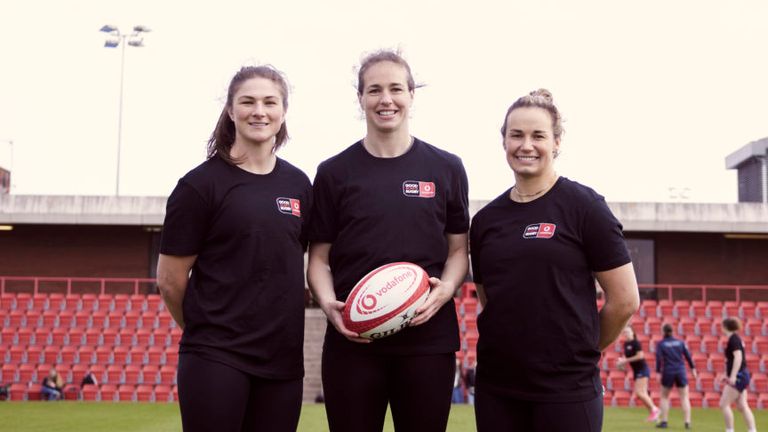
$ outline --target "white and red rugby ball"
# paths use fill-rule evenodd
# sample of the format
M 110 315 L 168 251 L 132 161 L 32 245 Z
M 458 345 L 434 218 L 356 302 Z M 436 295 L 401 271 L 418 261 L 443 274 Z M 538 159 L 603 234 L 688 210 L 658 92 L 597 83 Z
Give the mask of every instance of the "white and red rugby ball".
M 395 334 L 407 326 L 415 314 L 416 309 L 426 301 L 430 290 L 428 274 L 418 265 L 407 262 L 396 262 L 384 265 L 370 272 L 359 281 L 352 290 L 347 299 L 343 312 L 344 325 L 351 331 L 359 333 L 361 337 L 371 339 L 378 339 Z

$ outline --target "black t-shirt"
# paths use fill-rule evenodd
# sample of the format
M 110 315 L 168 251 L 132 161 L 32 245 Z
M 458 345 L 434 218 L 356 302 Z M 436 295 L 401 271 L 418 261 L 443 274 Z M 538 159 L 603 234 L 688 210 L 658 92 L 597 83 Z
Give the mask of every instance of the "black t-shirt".
M 629 358 L 635 355 L 639 352 L 642 351 L 642 347 L 639 341 L 635 339 L 624 342 L 624 354 L 625 358 Z M 647 368 L 648 367 L 645 359 L 641 359 L 630 362 L 629 364 L 635 374 Z
M 441 277 L 449 248 L 445 235 L 466 233 L 469 227 L 467 178 L 461 160 L 456 156 L 416 139 L 410 149 L 401 156 L 390 158 L 375 158 L 358 142 L 319 165 L 314 183 L 315 207 L 308 240 L 319 243 L 332 243 L 329 259 L 337 299 L 344 302 L 354 286 L 365 274 L 384 264 L 400 261 L 412 262 L 422 267 L 430 276 Z M 357 344 L 348 341 L 329 325 L 326 337 L 326 345 L 384 353 L 408 355 L 453 352 L 460 348 L 454 302 L 449 300 L 426 324 L 405 329 L 395 335 L 366 344 Z
M 603 198 L 591 189 L 561 176 L 551 190 L 536 200 L 526 203 L 516 203 L 509 198 L 509 189 L 478 212 L 474 217 L 470 234 L 470 245 L 474 281 L 483 285 L 488 303 L 478 318 L 478 381 L 489 390 L 532 401 L 573 401 L 588 400 L 597 396 L 601 390 L 598 366 L 600 352 L 598 348 L 599 323 L 593 272 L 610 270 L 631 262 L 622 234 L 622 226 L 610 211 Z
M 303 374 L 304 272 L 305 228 L 312 206 L 311 185 L 306 175 L 294 166 L 279 158 L 272 172 L 264 175 L 254 174 L 227 163 L 218 157 L 213 157 L 191 171 L 180 180 L 168 200 L 166 217 L 161 239 L 161 254 L 180 256 L 197 255 L 183 302 L 185 327 L 180 344 L 180 352 L 193 352 L 215 361 L 224 363 L 250 374 L 267 378 L 284 379 L 300 378 Z
M 741 351 L 742 357 L 742 361 L 739 370 L 740 373 L 746 369 L 746 363 L 745 352 L 742 340 L 737 334 L 733 334 L 729 337 L 725 351 L 726 361 L 726 374 L 730 375 L 732 371 L 734 360 L 734 352 Z

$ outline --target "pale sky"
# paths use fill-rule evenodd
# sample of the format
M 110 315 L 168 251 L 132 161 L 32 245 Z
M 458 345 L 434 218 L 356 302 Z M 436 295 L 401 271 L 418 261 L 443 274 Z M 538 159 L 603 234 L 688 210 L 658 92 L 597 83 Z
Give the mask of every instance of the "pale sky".
M 354 90 L 355 68 L 363 54 L 381 48 L 400 47 L 419 82 L 427 85 L 416 92 L 410 130 L 417 137 L 460 156 L 466 164 L 472 199 L 492 199 L 514 182 L 504 159 L 499 130 L 506 108 L 520 95 L 539 87 L 549 88 L 566 121 L 557 173 L 590 186 L 612 201 L 736 202 L 736 172 L 725 168 L 725 157 L 747 143 L 768 136 L 768 1 L 715 2 L 698 0 L 594 1 L 361 1 L 167 1 L 3 0 L 0 4 L 0 165 L 12 168 L 14 194 L 113 195 L 115 190 L 120 64 L 120 49 L 103 48 L 104 34 L 97 31 L 105 24 L 117 25 L 124 33 L 139 23 L 151 28 L 142 48 L 126 47 L 120 191 L 124 195 L 169 195 L 178 178 L 205 159 L 205 145 L 221 109 L 229 80 L 241 65 L 271 63 L 286 74 L 292 87 L 287 122 L 292 139 L 279 154 L 313 178 L 317 164 L 363 137 L 365 128 Z

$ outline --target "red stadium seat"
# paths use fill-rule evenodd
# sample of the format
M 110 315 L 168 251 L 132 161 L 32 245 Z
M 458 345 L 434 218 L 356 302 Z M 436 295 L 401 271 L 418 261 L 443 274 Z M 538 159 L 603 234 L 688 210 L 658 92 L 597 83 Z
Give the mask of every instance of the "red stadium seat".
M 148 310 L 152 310 L 159 311 L 164 309 L 164 305 L 161 296 L 157 294 L 151 294 L 147 296 L 146 301 Z
M 129 302 L 129 296 L 126 294 L 116 294 L 113 299 L 112 308 L 111 310 L 115 311 L 124 312 L 131 309 Z
M 753 373 L 750 384 L 750 389 L 755 392 L 768 395 L 768 376 L 763 373 Z
M 757 318 L 763 319 L 764 318 L 768 318 L 768 302 L 764 301 L 760 301 L 756 303 L 755 316 Z
M 164 358 L 164 348 L 160 346 L 152 346 L 147 350 L 146 355 L 146 364 L 153 365 L 162 365 Z
M 77 346 L 82 345 L 83 343 L 85 332 L 85 328 L 81 327 L 74 327 L 69 330 L 67 340 L 68 340 L 67 345 Z
M 89 328 L 90 326 L 92 311 L 90 310 L 81 310 L 76 312 L 74 316 L 74 326 L 79 327 L 85 328 Z
M 65 304 L 65 298 L 64 294 L 60 293 L 52 293 L 48 295 L 48 301 L 46 309 L 51 311 L 58 312 L 62 310 Z
M 52 329 L 58 325 L 58 311 L 49 309 L 43 312 L 40 319 L 38 323 L 38 327 L 46 329 Z
M 747 368 L 753 373 L 760 371 L 760 356 L 755 354 L 751 353 L 747 350 L 745 357 Z
M 110 311 L 108 313 L 105 325 L 106 328 L 110 328 L 118 330 L 121 329 L 123 315 L 124 311 Z
M 613 391 L 628 390 L 626 384 L 626 374 L 622 371 L 610 371 L 607 376 L 605 382 L 606 389 L 609 389 Z
M 101 340 L 103 345 L 112 347 L 117 343 L 118 337 L 118 333 L 117 329 L 113 328 L 107 328 L 103 330 L 101 336 Z
M 468 297 L 461 300 L 461 304 L 459 309 L 462 316 L 477 316 L 478 301 L 477 298 L 472 297 Z
M 136 389 L 133 384 L 123 384 L 118 387 L 118 401 L 134 401 L 135 393 Z
M 41 311 L 46 309 L 48 304 L 48 298 L 47 294 L 41 293 L 33 294 L 31 298 L 31 304 L 30 309 L 37 310 Z
M 0 311 L 4 311 L 7 312 L 13 310 L 16 306 L 15 295 L 11 293 L 2 293 L 0 296 Z
M 27 400 L 34 401 L 38 401 L 42 400 L 42 390 L 41 392 L 42 386 L 39 384 L 30 384 L 27 390 Z
M 160 383 L 167 385 L 176 385 L 176 366 L 167 365 L 161 367 L 160 372 Z
M 685 336 L 696 335 L 696 321 L 692 318 L 683 316 L 680 320 L 677 327 L 677 332 L 680 337 Z
M 657 302 L 654 300 L 643 300 L 640 306 L 639 310 L 640 316 L 645 318 L 652 317 L 658 317 L 657 312 Z
M 764 354 L 768 354 L 768 336 L 756 336 L 753 341 L 752 349 L 753 353 L 760 355 Z
M 696 300 L 691 302 L 689 309 L 689 316 L 695 319 L 702 318 L 706 317 L 707 302 L 701 301 Z
M 670 300 L 659 300 L 657 308 L 657 316 L 663 319 L 670 319 L 674 317 L 674 310 L 675 304 Z
M 8 327 L 4 326 L 0 332 L 0 343 L 7 345 L 11 345 L 15 343 L 16 337 L 16 328 L 12 327 Z M 0 321 L 2 321 L 2 318 L 0 318 Z
M 476 350 L 477 342 L 479 337 L 479 333 L 467 333 L 464 337 L 464 346 L 463 348 L 467 351 L 474 351 Z
M 33 338 L 33 328 L 19 328 L 17 331 L 17 337 L 16 344 L 25 346 L 30 344 Z
M 135 329 L 131 328 L 122 328 L 118 331 L 119 333 L 119 346 L 125 346 L 130 347 L 134 345 L 134 337 Z
M 703 406 L 711 408 L 719 407 L 720 393 L 714 392 L 705 392 L 703 396 Z
M 154 391 L 153 387 L 150 385 L 138 385 L 135 391 L 136 401 L 141 402 L 148 402 L 153 401 L 153 397 Z
M 97 296 L 94 294 L 87 293 L 82 295 L 81 294 L 79 309 L 81 311 L 92 312 L 98 308 Z
M 141 370 L 142 374 L 142 382 L 145 384 L 154 385 L 159 383 L 160 377 L 160 370 L 159 366 L 155 365 L 144 365 Z
M 27 328 L 32 329 L 38 327 L 42 314 L 42 310 L 38 309 L 33 309 L 35 310 L 30 310 L 26 312 L 25 321 Z
M 673 315 L 679 319 L 682 318 L 690 318 L 689 311 L 691 302 L 687 300 L 674 300 L 674 308 Z
M 105 378 L 104 382 L 111 384 L 118 384 L 123 383 L 123 366 L 117 365 L 109 365 L 106 369 Z
M 127 364 L 138 365 L 143 365 L 147 359 L 145 357 L 146 351 L 145 347 L 141 346 L 134 346 L 129 351 L 127 360 Z
M 142 328 L 152 330 L 158 327 L 157 312 L 149 310 L 147 311 L 143 311 L 140 320 L 140 325 Z
M 78 364 L 74 364 L 71 369 L 71 382 L 76 385 L 80 385 L 81 382 L 87 372 L 92 369 L 88 365 Z M 96 375 L 97 380 L 101 380 L 102 376 Z
M 10 347 L 7 354 L 8 362 L 11 363 L 20 364 L 26 361 L 26 346 L 15 345 Z
M 83 400 L 88 401 L 94 401 L 98 400 L 98 386 L 89 384 L 82 387 L 81 393 Z
M 67 294 L 64 299 L 63 311 L 64 310 L 70 311 L 74 312 L 80 309 L 80 295 L 76 294 Z
M 59 313 L 58 318 L 58 322 L 57 327 L 67 329 L 71 328 L 75 322 L 74 316 L 75 312 L 70 310 L 64 310 Z
M 95 351 L 95 364 L 99 364 L 106 365 L 113 363 L 113 356 L 114 348 L 106 345 L 102 345 L 97 347 Z
M 176 367 L 178 363 L 178 346 L 165 347 L 164 358 L 164 363 L 167 365 L 171 365 Z M 466 356 L 467 361 L 469 361 L 469 357 L 468 352 Z
M 165 310 L 161 310 L 157 316 L 157 327 L 163 329 L 167 329 L 172 326 L 173 320 L 170 314 Z
M 739 312 L 740 306 L 739 302 L 733 301 L 726 301 L 723 305 L 723 318 L 730 317 L 739 317 Z
M 82 345 L 77 349 L 78 357 L 78 363 L 83 364 L 90 365 L 94 364 L 95 358 L 95 347 L 88 345 Z
M 702 336 L 702 352 L 709 353 L 718 353 L 718 345 L 719 339 L 715 336 L 707 335 Z
M 101 342 L 101 335 L 102 329 L 96 328 L 88 328 L 85 333 L 83 344 L 88 345 L 94 347 L 98 346 Z
M 115 401 L 117 397 L 117 386 L 113 384 L 101 384 L 99 394 L 100 394 L 99 399 L 102 401 Z
M 153 332 L 153 328 L 140 328 L 135 331 L 135 345 L 139 346 L 144 347 L 150 346 L 154 344 Z
M 171 387 L 167 385 L 157 385 L 154 389 L 154 400 L 157 402 L 169 402 L 173 400 L 172 398 Z
M 628 407 L 631 397 L 631 393 L 627 391 L 614 391 L 612 399 L 612 406 L 617 407 Z
M 91 328 L 95 329 L 100 330 L 104 329 L 107 325 L 108 316 L 106 311 L 102 310 L 93 312 L 91 316 Z
M 0 382 L 5 383 L 14 382 L 16 381 L 17 363 L 4 363 L 0 369 Z
M 132 364 L 125 366 L 123 382 L 127 384 L 131 384 L 134 385 L 142 383 L 141 376 L 141 366 L 139 365 Z
M 725 360 L 723 355 L 718 353 L 712 353 L 709 357 L 708 370 L 714 373 L 720 372 L 725 373 Z
M 36 377 L 36 365 L 29 363 L 25 363 L 18 366 L 17 372 L 17 382 L 22 383 L 26 385 L 32 382 Z
M 39 345 L 29 345 L 27 348 L 27 363 L 36 364 L 40 363 L 40 360 L 43 349 L 43 347 Z
M 9 390 L 10 400 L 15 401 L 22 401 L 26 400 L 28 387 L 27 384 L 15 383 L 10 386 Z
M 19 310 L 26 311 L 30 309 L 32 304 L 32 295 L 29 293 L 16 293 L 16 307 L 15 309 Z
M 25 315 L 26 311 L 18 309 L 10 311 L 6 318 L 6 322 L 5 327 L 25 327 L 26 325 Z
M 146 310 L 146 296 L 138 294 L 130 295 L 130 310 L 142 312 Z
M 753 319 L 756 318 L 755 312 L 756 310 L 756 306 L 755 302 L 749 301 L 742 301 L 740 305 L 739 313 L 739 317 L 743 320 Z
M 181 339 L 182 334 L 182 330 L 181 329 L 177 327 L 173 327 L 170 334 L 170 341 L 165 345 L 168 346 L 178 346 Z
M 644 332 L 645 334 L 650 336 L 657 335 L 661 335 L 661 328 L 663 324 L 661 320 L 657 317 L 653 316 L 648 316 L 650 317 L 646 317 Z
M 66 364 L 72 364 L 76 363 L 77 354 L 77 350 L 74 346 L 68 345 L 70 346 L 64 346 L 60 348 L 59 355 L 59 363 Z M 44 354 L 45 356 L 45 349 Z
M 705 371 L 701 371 L 697 374 L 699 375 L 696 381 L 696 389 L 701 392 L 710 392 L 717 391 L 714 386 L 715 382 L 715 373 Z
M 130 347 L 126 346 L 115 346 L 113 353 L 113 363 L 119 365 L 124 365 L 128 364 L 128 360 L 127 360 Z
M 689 391 L 689 399 L 692 407 L 694 407 L 699 408 L 703 406 L 703 394 L 697 391 Z
M 706 315 L 714 320 L 721 320 L 723 317 L 723 303 L 720 301 L 709 301 L 707 304 Z
M 141 311 L 136 311 L 130 310 L 132 311 L 127 311 L 123 317 L 123 319 L 121 327 L 127 329 L 133 329 L 137 328 L 140 317 Z

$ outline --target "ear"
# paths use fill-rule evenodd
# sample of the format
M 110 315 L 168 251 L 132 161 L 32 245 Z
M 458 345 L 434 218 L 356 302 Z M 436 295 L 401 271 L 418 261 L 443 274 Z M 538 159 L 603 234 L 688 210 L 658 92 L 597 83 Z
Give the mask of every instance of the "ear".
M 231 107 L 227 108 L 227 110 L 230 120 L 234 122 L 235 119 L 234 118 L 233 111 Z
M 559 153 L 560 151 L 561 138 L 560 137 L 556 137 L 554 141 L 554 149 L 553 149 L 555 153 Z

